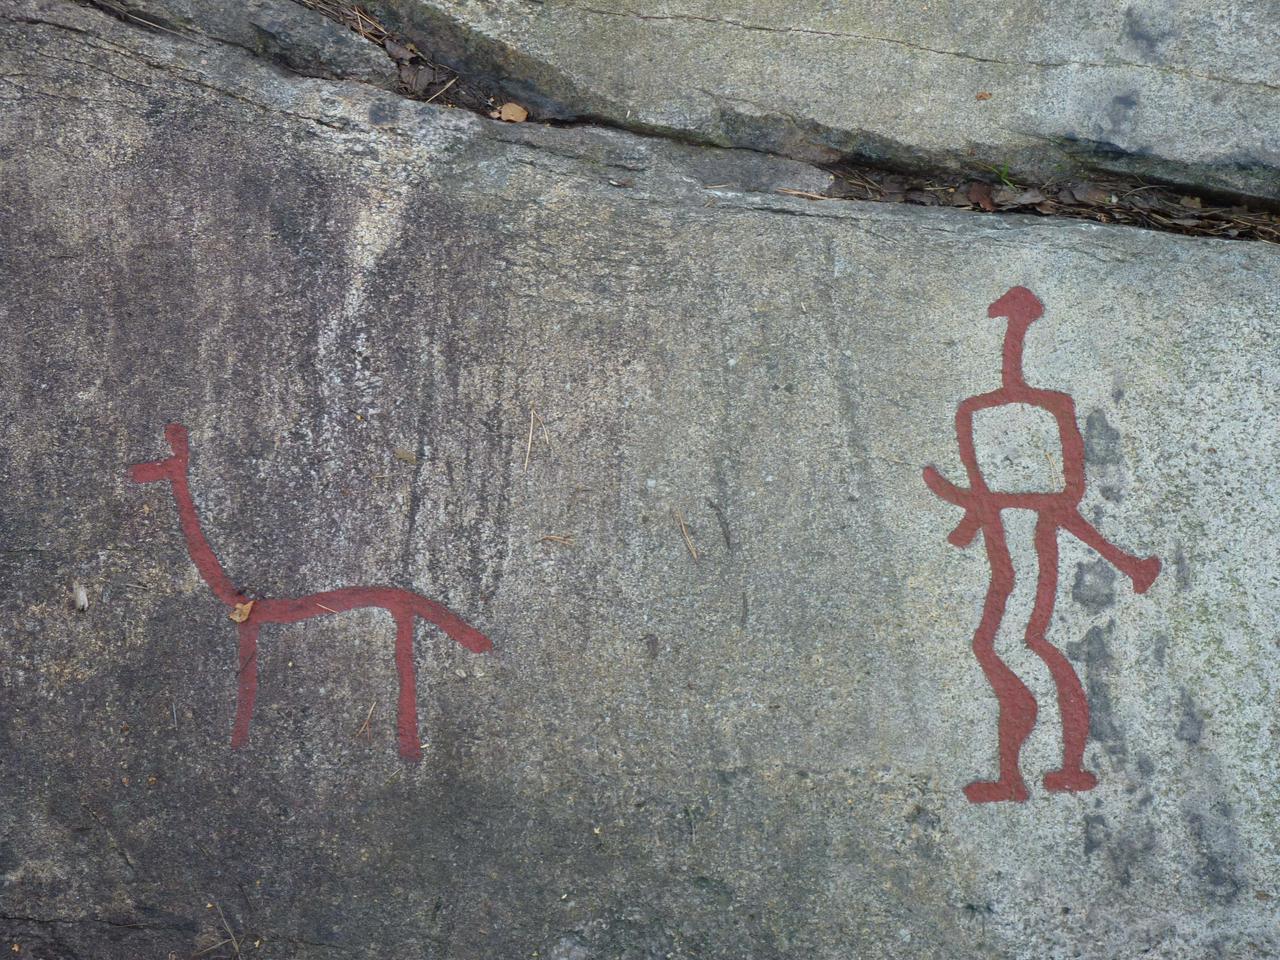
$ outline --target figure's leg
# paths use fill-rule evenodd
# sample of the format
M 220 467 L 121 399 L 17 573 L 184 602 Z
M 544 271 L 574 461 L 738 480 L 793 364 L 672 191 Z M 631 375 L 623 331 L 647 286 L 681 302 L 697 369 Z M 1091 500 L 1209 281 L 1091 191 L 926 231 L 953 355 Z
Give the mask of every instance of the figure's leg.
M 248 743 L 250 725 L 254 709 L 258 682 L 257 644 L 260 625 L 250 621 L 238 624 L 239 645 L 238 668 L 238 693 L 236 717 L 234 722 L 231 743 L 232 748 L 239 748 Z
M 1159 575 L 1162 566 L 1159 558 L 1154 556 L 1139 558 L 1124 551 L 1107 541 L 1095 527 L 1074 510 L 1063 521 L 1063 527 L 1096 551 L 1106 560 L 1132 580 L 1135 592 L 1140 594 L 1146 592 Z
M 973 639 L 974 652 L 998 700 L 999 774 L 998 781 L 975 781 L 964 788 L 969 802 L 1024 801 L 1029 797 L 1020 772 L 1018 759 L 1022 745 L 1034 726 L 1037 710 L 1036 702 L 1031 692 L 995 652 L 995 641 L 1009 596 L 1014 588 L 1014 570 L 999 517 L 983 526 L 983 534 L 991 571 L 991 583 L 985 599 L 982 617 Z
M 399 698 L 397 722 L 399 753 L 405 759 L 414 761 L 421 760 L 422 752 L 418 736 L 416 682 L 414 659 L 414 617 L 411 612 L 393 613 L 396 626 L 395 657 L 399 680 Z
M 1055 604 L 1059 575 L 1058 527 L 1056 520 L 1042 515 L 1037 521 L 1035 533 L 1035 547 L 1039 568 L 1036 597 L 1026 633 L 1026 643 L 1048 666 L 1056 687 L 1062 727 L 1063 760 L 1061 769 L 1047 773 L 1043 781 L 1046 789 L 1052 791 L 1080 791 L 1092 789 L 1098 782 L 1093 774 L 1083 769 L 1083 757 L 1089 726 L 1089 710 L 1086 696 L 1078 676 L 1068 659 L 1046 639 Z

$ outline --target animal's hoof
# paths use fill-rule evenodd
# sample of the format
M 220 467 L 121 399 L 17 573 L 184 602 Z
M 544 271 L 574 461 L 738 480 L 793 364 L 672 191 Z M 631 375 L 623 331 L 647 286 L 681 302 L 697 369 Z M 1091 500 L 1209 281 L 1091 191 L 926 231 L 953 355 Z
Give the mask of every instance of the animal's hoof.
M 1138 562 L 1133 580 L 1135 592 L 1139 594 L 1145 593 L 1152 585 L 1159 575 L 1162 565 L 1158 557 L 1152 556 Z
M 1020 778 L 1016 780 L 986 781 L 978 781 L 968 784 L 963 790 L 970 803 L 983 803 L 1007 801 L 1020 802 L 1027 801 L 1029 794 L 1024 784 Z
M 1083 792 L 1093 789 L 1097 784 L 1097 779 L 1095 775 L 1082 769 L 1051 771 L 1044 776 L 1043 783 L 1046 790 L 1054 792 Z

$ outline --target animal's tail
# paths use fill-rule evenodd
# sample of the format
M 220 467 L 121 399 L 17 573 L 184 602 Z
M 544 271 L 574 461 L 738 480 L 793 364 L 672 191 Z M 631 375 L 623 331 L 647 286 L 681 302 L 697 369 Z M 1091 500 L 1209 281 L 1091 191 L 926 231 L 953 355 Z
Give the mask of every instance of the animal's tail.
M 437 626 L 452 639 L 473 652 L 480 653 L 489 651 L 493 646 L 489 638 L 441 604 L 413 593 L 410 605 L 414 614 Z
M 163 480 L 172 481 L 185 474 L 189 453 L 188 431 L 183 425 L 174 423 L 166 426 L 165 435 L 173 453 L 168 457 L 161 460 L 138 463 L 131 467 L 131 478 L 137 483 L 148 483 Z

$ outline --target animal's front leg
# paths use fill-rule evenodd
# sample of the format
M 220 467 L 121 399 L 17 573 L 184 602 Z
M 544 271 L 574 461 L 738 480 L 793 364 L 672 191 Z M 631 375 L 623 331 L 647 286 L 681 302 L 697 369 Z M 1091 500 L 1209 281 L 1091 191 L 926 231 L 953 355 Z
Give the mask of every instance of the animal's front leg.
M 421 759 L 422 753 L 418 732 L 416 690 L 416 677 L 414 661 L 414 616 L 409 613 L 394 613 L 396 628 L 395 659 L 399 678 L 399 696 L 397 728 L 400 755 L 406 760 L 417 761 Z
M 257 689 L 257 647 L 259 624 L 250 620 L 238 624 L 239 640 L 237 710 L 233 728 L 231 744 L 234 749 L 247 745 Z

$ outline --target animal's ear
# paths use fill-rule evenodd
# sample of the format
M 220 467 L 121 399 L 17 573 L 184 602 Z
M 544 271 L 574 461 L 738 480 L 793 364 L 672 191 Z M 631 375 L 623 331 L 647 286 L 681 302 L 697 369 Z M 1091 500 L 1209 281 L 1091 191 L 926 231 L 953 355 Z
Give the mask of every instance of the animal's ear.
M 174 454 L 180 458 L 185 458 L 189 452 L 188 432 L 187 428 L 181 424 L 173 423 L 166 426 L 165 431 L 165 436 Z

